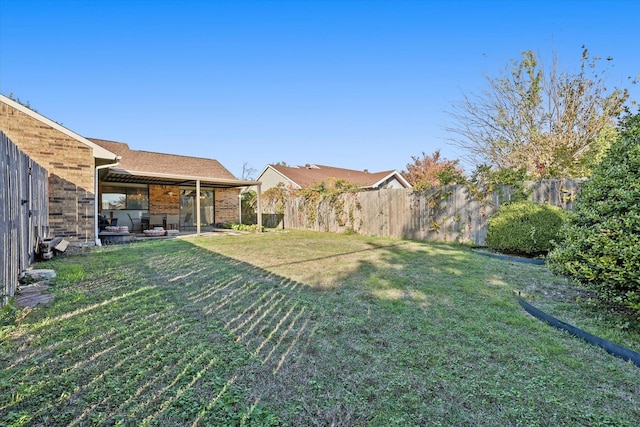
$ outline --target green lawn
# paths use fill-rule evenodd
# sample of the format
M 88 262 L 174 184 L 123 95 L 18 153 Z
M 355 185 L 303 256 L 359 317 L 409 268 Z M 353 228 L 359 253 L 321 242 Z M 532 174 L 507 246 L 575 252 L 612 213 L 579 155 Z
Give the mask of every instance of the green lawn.
M 639 324 L 612 311 L 596 311 L 586 295 L 553 275 L 543 266 L 515 263 L 481 256 L 462 246 L 356 236 L 303 232 L 270 232 L 261 234 L 223 235 L 109 246 L 73 256 L 62 256 L 36 267 L 54 268 L 59 275 L 51 289 L 56 296 L 52 304 L 22 313 L 16 326 L 3 327 L 0 334 L 0 425 L 152 425 L 163 426 L 262 425 L 377 426 L 402 425 L 539 425 L 640 426 L 640 368 L 530 317 L 519 306 L 516 296 L 519 291 L 538 307 L 567 322 L 635 350 L 640 350 Z

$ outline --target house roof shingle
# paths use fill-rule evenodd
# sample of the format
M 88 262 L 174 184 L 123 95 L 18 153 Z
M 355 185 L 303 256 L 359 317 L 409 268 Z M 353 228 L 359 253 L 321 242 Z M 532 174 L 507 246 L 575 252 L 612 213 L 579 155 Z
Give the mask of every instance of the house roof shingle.
M 277 165 L 268 165 L 281 174 L 297 184 L 302 188 L 309 188 L 322 182 L 328 183 L 328 180 L 335 179 L 345 180 L 362 188 L 375 188 L 383 181 L 394 175 L 400 175 L 394 170 L 378 172 L 372 172 L 347 169 L 321 165 L 315 165 L 297 166 L 293 167 Z M 403 177 L 399 176 L 399 180 L 404 181 Z
M 115 169 L 129 171 L 144 172 L 162 174 L 170 173 L 174 175 L 195 176 L 214 179 L 236 180 L 234 175 L 215 159 L 211 159 L 153 152 L 136 150 L 131 150 L 126 143 L 90 138 L 88 139 L 92 141 L 106 149 L 115 153 L 121 157 L 120 163 Z

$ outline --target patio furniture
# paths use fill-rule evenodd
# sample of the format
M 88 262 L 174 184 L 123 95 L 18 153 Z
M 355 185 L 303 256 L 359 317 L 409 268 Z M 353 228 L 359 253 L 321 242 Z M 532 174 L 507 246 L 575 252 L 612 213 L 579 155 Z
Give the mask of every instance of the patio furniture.
M 170 229 L 178 229 L 179 227 L 179 217 L 181 217 L 177 214 L 168 214 L 166 218 L 166 224 L 169 230 Z
M 141 219 L 142 229 L 143 230 L 149 229 L 150 228 L 149 223 L 150 225 L 150 218 L 148 213 L 142 213 Z
M 142 219 L 140 218 L 133 218 L 130 213 L 127 213 L 131 222 L 131 231 L 134 232 L 140 232 L 143 230 Z
M 127 226 L 107 226 L 106 228 L 105 226 L 105 231 L 108 232 L 129 233 L 129 227 Z
M 108 226 L 109 226 L 109 222 L 107 220 L 105 216 L 101 215 L 99 218 L 99 231 L 103 231 L 107 225 Z
M 104 231 L 99 232 L 98 236 L 102 243 L 102 244 L 125 243 L 130 242 L 133 236 L 129 231 L 129 226 L 114 226 L 106 226 Z
M 154 237 L 165 236 L 166 234 L 166 229 L 165 231 L 163 227 L 154 227 L 153 229 L 145 230 L 142 232 L 148 237 Z
M 165 227 L 165 219 L 163 214 L 152 214 L 150 215 L 149 224 L 149 229 L 151 229 L 154 227 Z
M 192 221 L 192 215 L 191 213 L 187 213 L 185 216 L 183 221 L 181 225 L 181 229 L 183 226 L 184 228 L 188 227 L 190 228 L 196 224 L 193 224 Z

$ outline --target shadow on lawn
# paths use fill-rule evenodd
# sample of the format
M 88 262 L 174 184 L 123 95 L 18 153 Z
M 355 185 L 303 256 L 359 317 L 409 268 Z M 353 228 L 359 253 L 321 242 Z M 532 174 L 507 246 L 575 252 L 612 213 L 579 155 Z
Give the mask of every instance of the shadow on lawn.
M 57 295 L 56 301 L 33 315 L 33 325 L 15 331 L 0 358 L 3 368 L 0 380 L 0 423 L 5 425 L 30 424 L 64 425 L 110 424 L 135 425 L 225 425 L 268 416 L 257 410 L 260 406 L 245 404 L 240 394 L 243 389 L 233 385 L 246 364 L 268 367 L 271 376 L 276 375 L 313 335 L 312 310 L 293 296 L 301 284 L 268 274 L 256 274 L 255 268 L 194 248 L 191 244 L 176 240 L 172 242 L 111 247 L 84 257 L 68 258 L 53 263 L 87 263 L 87 277 L 72 284 L 64 283 L 64 276 L 53 288 Z M 88 270 L 94 265 L 108 266 L 99 271 Z M 111 278 L 116 271 L 124 272 L 117 281 Z M 127 255 L 144 250 L 145 257 Z
M 423 425 L 435 420 L 453 425 L 472 424 L 525 424 L 533 419 L 543 424 L 565 423 L 570 419 L 585 422 L 592 414 L 581 405 L 589 385 L 581 383 L 585 368 L 603 371 L 602 358 L 587 348 L 588 355 L 573 357 L 574 342 L 550 333 L 547 329 L 525 317 L 512 291 L 530 282 L 532 273 L 545 267 L 519 266 L 478 256 L 461 247 L 404 241 L 385 245 L 365 241 L 365 248 L 300 260 L 292 256 L 291 261 L 260 267 L 210 251 L 204 257 L 200 247 L 177 246 L 171 258 L 155 264 L 156 271 L 173 290 L 185 286 L 181 295 L 189 304 L 182 308 L 206 319 L 215 318 L 235 343 L 244 345 L 257 362 L 234 370 L 235 385 L 247 390 L 248 396 L 282 412 L 291 425 L 353 425 L 387 425 L 402 418 L 406 424 Z M 276 272 L 284 266 L 313 270 L 309 262 L 321 263 L 324 276 L 348 264 L 351 268 L 336 275 L 336 286 L 328 291 L 289 279 Z M 504 391 L 505 386 L 524 396 L 541 381 L 550 384 L 559 378 L 581 391 L 570 397 L 562 386 L 547 390 L 548 395 L 517 400 Z M 630 376 L 621 381 L 610 379 L 607 386 L 621 390 L 631 386 Z M 597 416 L 604 420 L 615 415 L 616 409 L 603 409 Z M 541 348 L 539 339 L 549 342 Z
M 342 285 L 325 292 L 267 270 L 288 265 L 306 269 L 305 260 L 294 260 L 263 268 L 211 251 L 181 239 L 107 247 L 88 255 L 62 259 L 52 264 L 73 263 L 83 265 L 87 275 L 70 284 L 62 281 L 55 287 L 56 301 L 32 319 L 33 325 L 13 333 L 0 354 L 0 412 L 3 423 L 55 425 L 205 425 L 274 424 L 278 417 L 288 425 L 387 425 L 403 417 L 406 424 L 423 425 L 433 420 L 454 424 L 523 424 L 527 417 L 538 416 L 538 406 L 519 403 L 520 413 L 499 412 L 513 400 L 496 392 L 486 378 L 521 389 L 533 386 L 536 378 L 557 378 L 556 365 L 535 354 L 517 351 L 532 347 L 528 322 L 521 315 L 510 317 L 520 310 L 502 280 L 510 274 L 509 268 L 448 245 L 415 245 L 406 242 L 370 246 L 335 255 L 315 257 L 314 261 L 327 262 L 327 272 L 343 258 L 356 257 L 353 269 L 336 276 Z M 546 413 L 581 415 L 570 411 L 580 406 L 573 401 L 558 403 Z M 531 366 L 517 383 L 511 381 L 520 366 Z M 470 283 L 468 276 L 484 278 L 485 283 Z M 488 408 L 482 398 L 494 403 Z M 570 380 L 580 380 L 562 372 Z
M 385 250 L 395 247 L 403 246 L 403 243 L 398 243 L 394 244 L 384 245 L 369 243 L 369 247 L 364 249 L 339 253 L 325 256 L 312 258 L 296 261 L 292 261 L 283 263 L 279 263 L 265 266 L 265 269 L 306 263 L 311 262 L 316 262 L 329 260 L 360 253 L 360 254 L 372 251 Z

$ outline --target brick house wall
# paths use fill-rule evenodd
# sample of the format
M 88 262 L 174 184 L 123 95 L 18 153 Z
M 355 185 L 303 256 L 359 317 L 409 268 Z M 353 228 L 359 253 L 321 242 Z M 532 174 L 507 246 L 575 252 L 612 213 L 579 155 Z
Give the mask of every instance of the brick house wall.
M 73 243 L 95 243 L 94 192 L 95 163 L 92 148 L 80 142 L 52 127 L 0 101 L 0 127 L 9 138 L 24 152 L 48 171 L 49 199 L 49 213 L 50 237 L 61 236 Z
M 149 184 L 149 214 L 180 214 L 180 188 L 176 185 L 159 185 Z
M 237 223 L 239 220 L 239 215 L 240 203 L 239 199 L 240 189 L 236 188 L 219 188 L 215 190 L 215 221 L 223 223 L 230 222 Z

